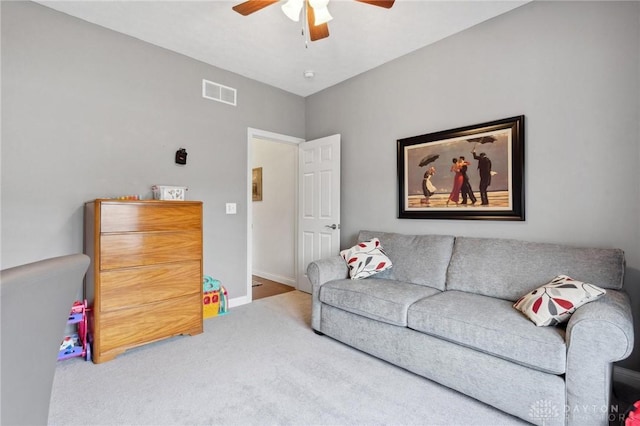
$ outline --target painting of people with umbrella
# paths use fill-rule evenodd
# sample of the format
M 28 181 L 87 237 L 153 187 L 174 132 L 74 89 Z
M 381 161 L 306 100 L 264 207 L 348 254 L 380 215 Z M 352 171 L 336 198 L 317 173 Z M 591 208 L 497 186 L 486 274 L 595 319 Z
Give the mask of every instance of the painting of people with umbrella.
M 524 157 L 524 115 L 512 118 L 397 140 L 398 148 L 399 218 L 404 218 L 524 220 L 524 184 L 523 179 Z

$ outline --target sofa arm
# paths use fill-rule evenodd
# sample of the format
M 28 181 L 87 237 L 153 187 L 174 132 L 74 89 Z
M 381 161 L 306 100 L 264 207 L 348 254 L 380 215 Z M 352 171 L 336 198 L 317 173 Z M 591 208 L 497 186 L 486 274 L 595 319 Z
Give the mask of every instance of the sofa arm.
M 310 263 L 307 268 L 307 275 L 313 286 L 321 286 L 327 282 L 339 279 L 343 279 L 348 277 L 348 268 L 344 259 L 340 255 L 329 257 L 317 260 Z
M 307 275 L 312 285 L 312 313 L 311 324 L 313 329 L 320 332 L 321 308 L 321 303 L 319 299 L 319 295 L 321 286 L 326 283 L 338 279 L 344 279 L 348 277 L 348 268 L 344 260 L 340 255 L 329 257 L 317 260 L 310 263 L 307 268 Z
M 567 405 L 566 409 L 568 425 L 608 425 L 609 401 L 611 385 L 612 363 L 627 358 L 633 349 L 634 338 L 632 314 L 629 299 L 624 292 L 608 289 L 606 295 L 577 309 L 569 320 L 566 331 L 567 351 L 566 384 Z
M 2 391 L 0 399 L 1 410 L 0 425 L 46 425 L 48 419 L 52 387 L 58 361 L 60 343 L 64 335 L 71 307 L 78 294 L 82 292 L 82 283 L 91 259 L 85 254 L 73 254 L 38 261 L 14 267 L 0 271 L 0 289 L 1 301 L 0 330 L 3 342 L 1 353 L 2 362 L 0 370 L 2 378 Z

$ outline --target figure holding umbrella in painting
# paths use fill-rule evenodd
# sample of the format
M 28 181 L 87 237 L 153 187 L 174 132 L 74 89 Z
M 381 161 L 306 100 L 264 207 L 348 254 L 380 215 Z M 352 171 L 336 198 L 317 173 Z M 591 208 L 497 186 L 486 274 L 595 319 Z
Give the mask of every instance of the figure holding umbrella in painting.
M 492 164 L 490 159 L 486 155 L 486 153 L 482 152 L 478 155 L 476 153 L 476 148 L 477 144 L 492 143 L 496 140 L 493 136 L 485 136 L 478 138 L 474 138 L 467 140 L 470 142 L 474 142 L 475 144 L 472 152 L 474 159 L 478 160 L 478 167 L 480 178 L 480 184 L 479 186 L 481 198 L 481 205 L 487 205 L 489 204 L 487 192 L 488 186 L 490 186 L 492 173 L 491 172 Z
M 435 174 L 436 170 L 435 167 L 431 166 L 426 171 L 423 177 L 422 184 L 422 188 L 425 199 L 421 199 L 421 204 L 430 205 L 429 198 L 436 192 L 436 188 L 431 181 L 431 177 Z M 421 167 L 423 167 L 433 162 L 439 158 L 439 155 L 432 155 L 423 158 L 418 165 Z

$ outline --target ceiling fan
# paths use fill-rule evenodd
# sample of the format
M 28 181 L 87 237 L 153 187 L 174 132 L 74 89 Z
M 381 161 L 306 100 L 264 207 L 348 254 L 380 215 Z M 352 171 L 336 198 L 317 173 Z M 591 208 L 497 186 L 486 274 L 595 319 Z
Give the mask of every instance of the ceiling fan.
M 329 13 L 327 6 L 330 0 L 288 0 L 282 5 L 282 9 L 286 16 L 298 23 L 302 9 L 306 9 L 307 20 L 309 31 L 309 37 L 311 41 L 319 40 L 329 36 L 328 23 L 333 18 Z M 233 10 L 245 16 L 249 15 L 281 0 L 249 0 L 232 7 Z M 385 8 L 391 8 L 396 0 L 355 0 L 355 1 Z

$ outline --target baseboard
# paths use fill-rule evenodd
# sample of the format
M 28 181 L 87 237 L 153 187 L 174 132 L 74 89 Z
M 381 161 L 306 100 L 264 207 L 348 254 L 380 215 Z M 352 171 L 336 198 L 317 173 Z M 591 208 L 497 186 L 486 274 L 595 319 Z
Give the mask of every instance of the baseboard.
M 252 274 L 257 276 L 263 278 L 290 286 L 295 288 L 296 284 L 296 279 L 294 278 L 281 276 L 279 275 L 257 270 L 252 270 Z
M 234 299 L 229 299 L 229 308 L 233 308 L 239 306 L 250 303 L 252 301 L 246 296 L 241 296 L 243 297 L 232 298 Z
M 621 383 L 640 391 L 640 372 L 622 367 L 617 366 L 613 366 L 613 381 L 617 383 Z

